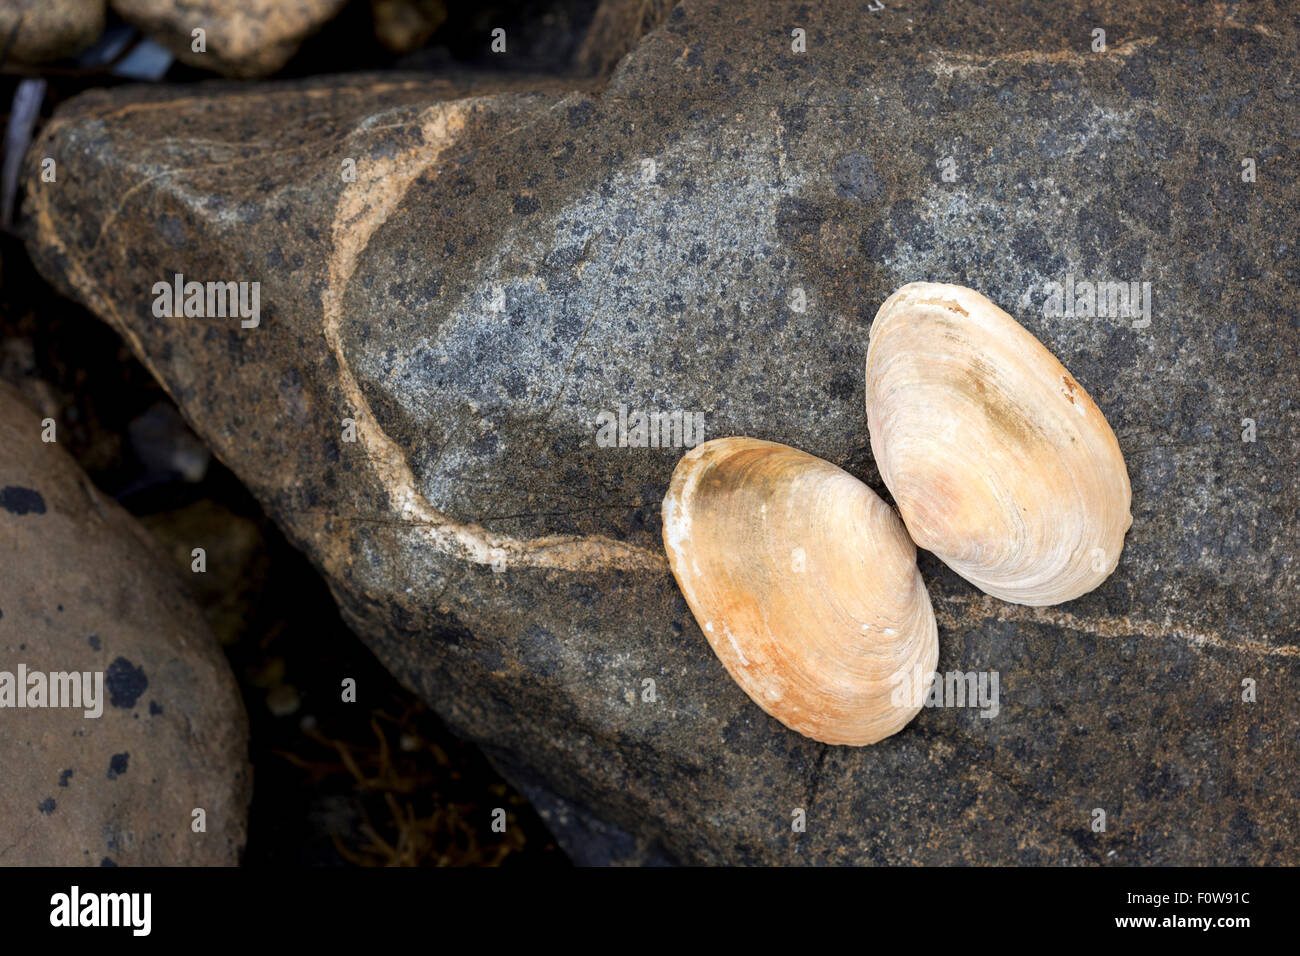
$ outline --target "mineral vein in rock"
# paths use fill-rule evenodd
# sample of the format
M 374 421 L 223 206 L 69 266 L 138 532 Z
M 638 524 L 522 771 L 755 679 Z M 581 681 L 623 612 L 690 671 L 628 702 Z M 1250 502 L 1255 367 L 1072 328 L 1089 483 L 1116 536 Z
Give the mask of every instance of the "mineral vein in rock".
M 382 481 L 400 518 L 413 524 L 433 548 L 472 562 L 502 569 L 510 566 L 575 571 L 609 569 L 666 572 L 666 564 L 660 554 L 599 535 L 575 536 L 545 536 L 526 540 L 490 532 L 477 524 L 454 521 L 430 504 L 417 488 L 415 478 L 400 448 L 377 423 L 351 369 L 340 336 L 344 295 L 358 260 L 371 238 L 398 206 L 412 182 L 432 166 L 455 143 L 476 100 L 435 103 L 420 113 L 423 142 L 421 146 L 371 161 L 359 168 L 357 180 L 345 186 L 332 223 L 333 250 L 329 263 L 329 281 L 322 295 L 324 338 L 338 362 L 343 393 L 356 421 L 357 433 L 378 478 Z

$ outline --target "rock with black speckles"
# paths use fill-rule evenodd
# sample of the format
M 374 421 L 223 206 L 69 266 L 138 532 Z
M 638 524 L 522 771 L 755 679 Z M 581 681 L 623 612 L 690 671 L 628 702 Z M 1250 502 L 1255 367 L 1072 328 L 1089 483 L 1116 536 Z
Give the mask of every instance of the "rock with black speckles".
M 148 679 L 142 666 L 134 666 L 127 658 L 119 656 L 110 664 L 105 673 L 104 685 L 108 694 L 110 706 L 128 710 L 134 707 L 139 697 L 148 688 Z
M 0 600 L 8 611 L 0 622 L 0 672 L 61 673 L 90 677 L 91 694 L 99 677 L 99 716 L 85 716 L 94 703 L 83 699 L 74 707 L 0 708 L 0 865 L 83 865 L 109 851 L 121 865 L 234 865 L 245 839 L 249 784 L 246 717 L 230 668 L 184 584 L 147 531 L 113 501 L 98 492 L 59 444 L 40 442 L 40 420 L 8 385 L 0 385 L 0 487 L 40 488 L 44 505 L 39 515 L 0 508 L 0 553 L 4 553 Z M 146 686 L 156 713 L 150 721 L 132 719 Z M 191 810 L 201 806 L 207 811 L 208 833 L 190 832 Z M 117 656 L 110 663 L 87 634 L 100 635 Z M 58 800 L 48 794 L 57 780 Z
M 562 840 L 583 860 L 826 863 L 1299 863 L 1300 765 L 1287 754 L 1300 729 L 1293 690 L 1300 680 L 1298 415 L 1300 154 L 1294 71 L 1300 32 L 1281 1 L 1202 10 L 1138 0 L 1107 21 L 1107 52 L 1094 54 L 1082 7 L 1032 0 L 995 19 L 981 2 L 708 3 L 685 0 L 596 86 L 522 79 L 467 86 L 393 74 L 261 87 L 120 89 L 86 94 L 61 106 L 26 159 L 28 247 L 41 272 L 116 326 L 206 439 L 329 579 L 347 617 L 388 665 L 536 798 Z M 1060 358 L 1113 424 L 1132 478 L 1134 522 L 1116 572 L 1096 591 L 1062 607 L 1029 609 L 988 600 L 925 553 L 919 561 L 940 623 L 941 671 L 999 672 L 1000 709 L 927 708 L 900 733 L 868 749 L 826 748 L 789 731 L 755 707 L 718 664 L 662 560 L 660 503 L 681 449 L 598 444 L 597 415 L 628 410 L 703 413 L 705 438 L 738 433 L 792 444 L 846 468 L 882 492 L 865 430 L 863 367 L 872 317 L 889 293 L 913 279 L 964 283 L 1005 307 Z M 178 270 L 194 280 L 261 281 L 262 323 L 153 317 L 149 289 Z M 1152 323 L 1045 315 L 1050 282 L 1150 282 Z M 56 186 L 39 182 L 40 157 L 60 155 L 78 174 Z M 793 53 L 789 30 L 806 29 L 808 52 Z M 1256 159 L 1257 181 L 1241 181 L 1244 156 Z M 806 833 L 791 832 L 793 809 L 807 811 Z M 1093 809 L 1107 811 L 1107 832 L 1092 833 Z
M 45 513 L 46 508 L 44 500 L 40 492 L 35 489 L 11 485 L 0 489 L 0 508 L 12 515 L 41 515 Z

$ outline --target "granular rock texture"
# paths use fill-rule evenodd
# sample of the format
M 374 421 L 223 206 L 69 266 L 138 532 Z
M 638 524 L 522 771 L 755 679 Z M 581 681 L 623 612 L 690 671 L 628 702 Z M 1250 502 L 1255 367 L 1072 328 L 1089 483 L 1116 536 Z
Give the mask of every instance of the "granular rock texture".
M 574 57 L 575 69 L 584 74 L 607 74 L 636 44 L 644 35 L 664 23 L 674 6 L 673 0 L 602 0 L 593 15 L 592 21 Z
M 234 678 L 205 621 L 148 532 L 115 503 L 98 492 L 57 442 L 42 442 L 43 424 L 7 384 L 0 387 L 0 550 L 4 563 L 0 586 L 0 865 L 234 865 L 244 844 L 250 783 L 246 718 Z M 196 808 L 204 809 L 206 832 L 193 832 Z M 96 680 L 102 689 L 93 712 L 83 690 L 95 696 Z M 69 681 L 51 674 L 70 675 L 79 690 L 74 699 Z
M 1186 9 L 1161 3 L 999 6 L 937 3 L 679 4 L 598 89 L 363 77 L 259 88 L 122 89 L 85 95 L 61 109 L 29 154 L 25 212 L 31 252 L 43 273 L 118 329 L 212 446 L 325 574 L 349 621 L 388 665 L 526 790 L 580 861 L 892 863 L 1297 863 L 1300 641 L 1296 627 L 1298 262 L 1296 23 L 1280 4 Z M 967 706 L 929 707 L 898 735 L 865 750 L 820 746 L 765 716 L 725 674 L 676 590 L 661 553 L 659 504 L 681 449 L 598 443 L 598 416 L 632 411 L 702 413 L 707 438 L 737 433 L 791 444 L 848 469 L 883 493 L 865 432 L 863 365 L 874 310 L 898 285 L 921 279 L 967 284 L 1010 311 L 1059 356 L 1113 424 L 1131 472 L 1134 522 L 1116 573 L 1094 592 L 1058 608 L 1025 608 L 988 599 L 923 553 L 920 564 L 939 618 L 941 672 L 998 672 L 997 715 Z M 153 288 L 181 273 L 187 281 L 260 282 L 259 325 L 220 315 L 159 318 Z M 1150 317 L 1086 308 L 1089 282 L 1150 283 Z M 1048 314 L 1053 282 L 1082 293 L 1070 316 Z M 59 183 L 39 182 L 37 159 L 59 156 Z

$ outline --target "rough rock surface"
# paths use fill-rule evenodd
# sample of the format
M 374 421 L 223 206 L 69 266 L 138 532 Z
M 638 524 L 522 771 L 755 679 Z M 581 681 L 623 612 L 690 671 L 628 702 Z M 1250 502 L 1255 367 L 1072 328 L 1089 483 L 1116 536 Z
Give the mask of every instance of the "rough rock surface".
M 112 0 L 112 7 L 121 17 L 153 38 L 185 63 L 232 77 L 249 78 L 269 75 L 283 66 L 298 49 L 302 42 L 336 15 L 348 0 Z M 205 32 L 205 51 L 195 53 L 193 31 L 201 27 Z
M 232 674 L 206 623 L 147 531 L 111 500 L 102 496 L 57 443 L 43 443 L 41 421 L 7 384 L 0 386 L 0 550 L 5 568 L 0 577 L 0 673 L 84 672 L 102 673 L 102 714 L 87 718 L 85 708 L 0 708 L 0 865 L 234 865 L 245 841 L 250 780 L 245 713 Z M 206 833 L 192 832 L 193 809 L 206 811 Z
M 30 153 L 26 211 L 31 251 L 43 273 L 117 327 L 213 446 L 326 574 L 348 619 L 392 668 L 522 785 L 579 860 L 930 863 L 1296 863 L 1300 793 L 1297 600 L 1297 275 L 1296 24 L 1275 4 L 1189 14 L 1156 3 L 1103 5 L 1091 16 L 1045 2 L 999 12 L 970 3 L 729 5 L 684 2 L 634 50 L 600 91 L 525 92 L 373 78 L 253 89 L 122 90 L 87 95 L 61 109 Z M 1059 608 L 1024 608 L 988 599 L 924 554 L 921 565 L 940 621 L 941 671 L 998 671 L 1001 708 L 990 720 L 968 707 L 929 708 L 896 736 L 865 750 L 827 747 L 792 733 L 757 709 L 727 677 L 678 594 L 661 555 L 659 505 L 680 449 L 600 447 L 594 438 L 601 410 L 702 411 L 707 437 L 738 433 L 789 443 L 844 466 L 883 492 L 869 452 L 862 368 L 872 315 L 892 289 L 917 278 L 968 284 L 1007 308 L 1059 356 L 1113 423 L 1132 474 L 1134 523 L 1116 573 L 1097 591 Z M 190 280 L 260 281 L 261 320 L 155 317 L 151 287 L 178 272 Z M 1151 320 L 1045 317 L 1046 282 L 1093 279 L 1151 283 Z M 60 156 L 60 183 L 40 184 L 35 160 Z
M 580 73 L 592 75 L 606 75 L 630 51 L 645 34 L 662 25 L 674 6 L 673 0 L 602 0 L 593 16 L 592 21 L 574 57 L 575 67 Z
M 0 44 L 5 44 L 7 58 L 20 63 L 37 64 L 74 55 L 92 44 L 101 34 L 105 26 L 106 0 L 6 0 L 0 6 Z

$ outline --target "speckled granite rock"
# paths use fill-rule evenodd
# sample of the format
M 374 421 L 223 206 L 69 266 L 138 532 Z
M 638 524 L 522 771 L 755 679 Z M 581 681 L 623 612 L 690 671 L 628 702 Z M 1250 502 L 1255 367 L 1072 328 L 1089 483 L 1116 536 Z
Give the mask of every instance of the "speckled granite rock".
M 0 44 L 6 45 L 6 58 L 19 63 L 37 64 L 74 55 L 92 44 L 101 34 L 105 26 L 106 0 L 5 0 L 0 5 Z
M 269 75 L 284 65 L 305 39 L 334 17 L 345 4 L 347 0 L 112 0 L 112 7 L 120 16 L 159 42 L 184 63 L 232 77 L 249 78 Z M 195 53 L 193 31 L 199 27 L 205 31 L 205 51 Z
M 386 662 L 523 786 L 582 860 L 942 863 L 1297 863 L 1300 642 L 1297 632 L 1297 274 L 1296 25 L 1275 6 L 1195 17 L 1157 4 L 1116 4 L 1100 19 L 1044 2 L 995 15 L 977 4 L 937 3 L 679 5 L 597 92 L 460 90 L 391 78 L 247 89 L 122 90 L 85 96 L 61 109 L 30 154 L 26 212 L 31 252 L 44 273 L 119 329 L 211 443 L 326 574 L 349 620 Z M 604 447 L 595 440 L 600 411 L 701 411 L 707 437 L 738 433 L 790 443 L 844 466 L 883 492 L 869 450 L 862 399 L 869 321 L 890 291 L 915 278 L 967 283 L 1007 307 L 1060 356 L 1113 423 L 1132 473 L 1134 523 L 1117 571 L 1098 591 L 1058 608 L 1029 609 L 987 599 L 926 554 L 921 563 L 940 621 L 941 671 L 998 671 L 1001 710 L 989 720 L 970 708 L 928 708 L 900 734 L 868 749 L 825 748 L 768 719 L 726 676 L 680 598 L 661 557 L 659 504 L 680 449 Z M 178 272 L 193 280 L 261 281 L 261 321 L 155 318 L 150 288 Z M 1151 320 L 1045 317 L 1048 284 L 1068 277 L 1152 284 Z M 34 159 L 50 153 L 69 174 L 52 188 L 36 181 Z M 1106 52 L 1091 52 L 1093 28 L 1107 30 Z
M 234 865 L 245 841 L 250 778 L 245 713 L 232 674 L 206 623 L 148 533 L 116 503 L 100 494 L 57 443 L 42 443 L 42 422 L 6 384 L 0 388 L 0 549 L 4 569 L 0 576 L 0 768 L 0 865 Z M 97 706 L 53 707 L 53 684 L 52 672 L 93 675 L 79 687 L 96 697 Z M 206 832 L 192 832 L 194 808 L 206 811 Z M 16 707 L 19 693 L 25 702 L 48 705 Z

